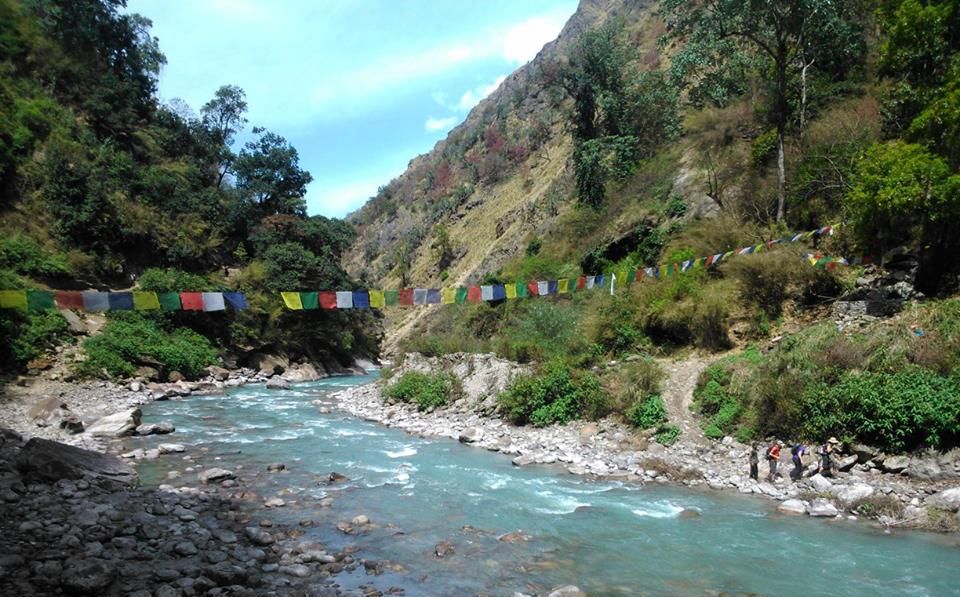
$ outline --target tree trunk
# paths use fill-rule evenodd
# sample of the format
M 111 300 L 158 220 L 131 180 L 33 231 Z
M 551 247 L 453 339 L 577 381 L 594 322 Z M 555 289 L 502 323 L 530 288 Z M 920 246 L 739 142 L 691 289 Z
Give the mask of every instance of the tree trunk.
M 785 194 L 785 176 L 784 153 L 784 133 L 782 128 L 778 126 L 777 137 L 777 197 L 778 203 L 776 221 L 778 223 L 782 223 L 784 216 Z

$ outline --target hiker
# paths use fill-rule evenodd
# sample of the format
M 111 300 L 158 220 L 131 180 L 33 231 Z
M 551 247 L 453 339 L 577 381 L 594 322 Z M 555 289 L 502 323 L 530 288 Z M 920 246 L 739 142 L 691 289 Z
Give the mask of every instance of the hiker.
M 750 474 L 750 478 L 754 480 L 758 480 L 758 466 L 759 462 L 758 449 L 758 445 L 755 441 L 752 445 L 751 450 L 749 457 Z
M 818 472 L 825 477 L 833 477 L 833 464 L 832 455 L 837 449 L 839 442 L 835 437 L 830 437 L 825 444 L 821 445 L 818 451 L 821 460 Z
M 803 472 L 803 468 L 802 457 L 806 454 L 807 450 L 806 445 L 799 443 L 794 445 L 791 451 L 792 460 L 794 467 L 791 472 L 791 479 L 796 482 L 802 478 Z
M 783 441 L 775 441 L 769 448 L 767 452 L 767 457 L 769 464 L 769 468 L 768 481 L 772 483 L 777 475 L 777 468 L 781 454 L 781 449 L 783 445 Z

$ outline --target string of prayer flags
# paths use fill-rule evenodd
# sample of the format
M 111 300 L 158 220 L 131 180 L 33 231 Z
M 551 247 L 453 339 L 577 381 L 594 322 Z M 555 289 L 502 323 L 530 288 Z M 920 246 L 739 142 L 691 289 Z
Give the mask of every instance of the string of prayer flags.
M 91 290 L 83 291 L 13 290 L 0 290 L 0 307 L 31 311 L 58 310 L 84 310 L 92 312 L 121 311 L 143 311 L 158 310 L 171 311 L 188 310 L 210 312 L 224 311 L 228 306 L 235 311 L 249 308 L 243 293 L 229 291 L 221 292 L 178 292 L 124 291 L 112 292 Z M 301 293 L 283 293 L 285 306 L 290 309 L 306 308 L 300 301 Z

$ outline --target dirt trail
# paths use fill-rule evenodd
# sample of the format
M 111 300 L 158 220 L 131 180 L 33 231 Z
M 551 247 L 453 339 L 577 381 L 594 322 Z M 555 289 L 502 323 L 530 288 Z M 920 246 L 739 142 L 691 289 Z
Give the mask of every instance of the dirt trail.
M 704 435 L 697 416 L 689 410 L 693 399 L 693 392 L 700 374 L 714 359 L 707 357 L 692 357 L 687 359 L 676 361 L 658 358 L 658 362 L 667 373 L 668 378 L 664 385 L 663 399 L 670 423 L 677 425 L 682 431 L 681 439 L 699 444 L 707 444 L 708 442 Z

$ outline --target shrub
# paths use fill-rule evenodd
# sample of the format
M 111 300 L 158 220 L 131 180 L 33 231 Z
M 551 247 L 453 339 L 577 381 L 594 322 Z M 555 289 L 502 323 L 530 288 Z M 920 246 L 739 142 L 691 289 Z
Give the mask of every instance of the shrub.
M 589 373 L 582 373 L 578 380 L 574 378 L 568 366 L 560 360 L 555 360 L 546 365 L 542 373 L 519 376 L 511 384 L 498 398 L 498 402 L 508 418 L 519 425 L 531 423 L 537 426 L 545 426 L 554 423 L 564 424 L 580 416 L 595 418 L 605 415 L 608 409 L 606 395 L 595 376 Z
M 650 395 L 643 399 L 636 401 L 627 414 L 629 421 L 636 427 L 642 429 L 656 428 L 659 424 L 667 420 L 667 413 L 663 402 L 660 396 L 656 395 Z
M 438 373 L 434 374 L 415 372 L 407 372 L 386 389 L 386 395 L 393 400 L 416 404 L 419 410 L 424 410 L 441 407 L 449 402 L 458 393 L 455 379 L 451 375 Z
M 868 497 L 859 499 L 850 505 L 849 509 L 859 515 L 874 518 L 884 517 L 895 518 L 899 518 L 903 515 L 905 507 L 902 501 L 894 495 L 873 495 Z
M 13 371 L 22 368 L 27 362 L 40 356 L 60 343 L 71 338 L 66 320 L 59 312 L 51 311 L 35 313 L 33 312 L 23 313 L 11 310 L 1 310 L 0 315 L 0 369 Z
M 87 358 L 76 368 L 81 375 L 93 377 L 122 377 L 129 376 L 140 363 L 158 364 L 166 372 L 177 370 L 188 378 L 195 378 L 202 374 L 205 367 L 215 362 L 216 352 L 205 337 L 187 328 L 175 328 L 169 331 L 160 328 L 158 324 L 138 314 L 130 313 L 110 320 L 99 335 L 86 340 L 83 345 Z
M 70 269 L 64 256 L 60 254 L 51 254 L 44 250 L 32 239 L 20 233 L 0 239 L 0 268 L 8 268 L 24 275 L 45 276 L 53 276 L 67 274 Z
M 213 289 L 212 285 L 202 276 L 172 268 L 148 268 L 142 273 L 137 280 L 139 288 L 144 291 L 165 292 L 194 291 L 205 291 Z
M 655 440 L 659 443 L 666 446 L 672 445 L 679 438 L 681 431 L 678 426 L 671 424 L 660 425 L 657 430 L 654 436 Z

